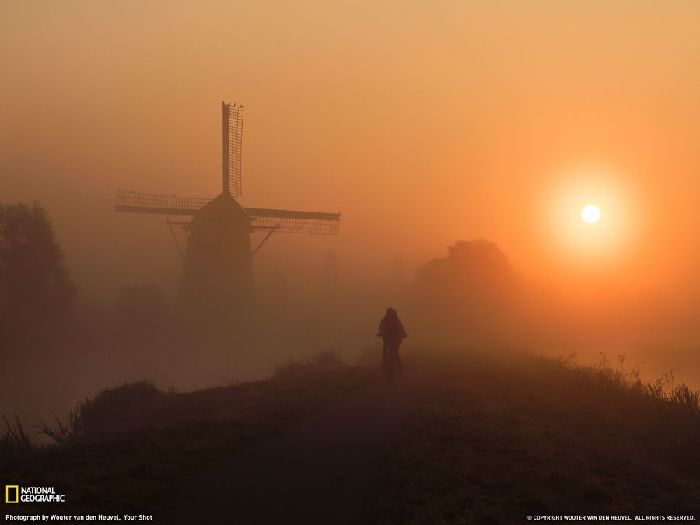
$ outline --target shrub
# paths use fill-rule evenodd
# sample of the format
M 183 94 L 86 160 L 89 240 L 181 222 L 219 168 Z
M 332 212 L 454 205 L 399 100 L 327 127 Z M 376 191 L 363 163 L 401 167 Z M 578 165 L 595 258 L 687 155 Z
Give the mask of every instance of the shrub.
M 127 383 L 118 387 L 102 390 L 92 399 L 87 399 L 79 404 L 69 415 L 68 420 L 65 424 L 56 417 L 56 426 L 53 428 L 43 423 L 42 433 L 53 439 L 56 443 L 61 444 L 87 437 L 95 436 L 119 427 L 124 418 L 138 406 L 166 395 L 162 392 L 150 381 L 144 380 L 132 383 Z

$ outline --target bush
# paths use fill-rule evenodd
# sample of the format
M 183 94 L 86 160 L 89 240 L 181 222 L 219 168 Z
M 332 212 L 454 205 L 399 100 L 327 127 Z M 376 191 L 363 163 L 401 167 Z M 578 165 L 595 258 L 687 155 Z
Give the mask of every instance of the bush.
M 127 383 L 118 387 L 102 390 L 92 399 L 87 399 L 79 404 L 69 415 L 68 422 L 64 424 L 56 417 L 56 427 L 52 428 L 43 423 L 42 432 L 54 440 L 58 445 L 83 438 L 97 436 L 119 427 L 127 415 L 133 412 L 136 407 L 166 395 L 162 392 L 150 381 L 143 380 L 132 383 Z

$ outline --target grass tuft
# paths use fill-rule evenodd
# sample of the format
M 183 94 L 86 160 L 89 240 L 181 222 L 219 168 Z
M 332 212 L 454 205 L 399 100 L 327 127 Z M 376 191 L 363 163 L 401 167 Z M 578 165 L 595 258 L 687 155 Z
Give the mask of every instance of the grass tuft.
M 13 421 L 9 421 L 3 413 L 2 418 L 6 428 L 4 433 L 0 435 L 0 459 L 10 459 L 24 456 L 34 451 L 35 447 L 25 432 L 22 423 L 17 415 Z
M 55 420 L 55 426 L 52 427 L 42 422 L 41 432 L 60 445 L 78 441 L 85 438 L 98 437 L 119 426 L 126 416 L 133 412 L 140 406 L 168 395 L 158 389 L 151 381 L 143 380 L 102 390 L 93 398 L 79 402 L 75 409 L 71 411 L 66 422 L 61 421 L 57 416 Z
M 305 377 L 338 369 L 347 366 L 344 362 L 334 351 L 323 351 L 305 359 L 291 359 L 275 367 L 273 378 L 279 380 L 296 379 L 294 378 Z

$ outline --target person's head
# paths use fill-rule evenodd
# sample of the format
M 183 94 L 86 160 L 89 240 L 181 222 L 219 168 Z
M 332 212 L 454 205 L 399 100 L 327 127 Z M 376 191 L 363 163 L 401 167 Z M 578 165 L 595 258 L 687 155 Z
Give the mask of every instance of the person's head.
M 393 308 L 389 307 L 386 311 L 386 316 L 387 318 L 391 318 L 393 319 L 397 317 L 397 311 Z

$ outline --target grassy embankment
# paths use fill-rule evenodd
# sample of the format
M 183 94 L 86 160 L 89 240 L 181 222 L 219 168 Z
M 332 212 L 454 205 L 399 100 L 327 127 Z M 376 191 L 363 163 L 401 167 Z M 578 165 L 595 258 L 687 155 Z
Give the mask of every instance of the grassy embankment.
M 409 356 L 406 376 L 393 386 L 410 402 L 411 412 L 387 460 L 377 522 L 389 523 L 521 523 L 528 514 L 700 514 L 700 413 L 697 393 L 664 380 L 651 384 L 642 382 L 636 373 L 604 364 L 595 368 L 576 367 L 567 362 L 522 355 L 463 353 Z M 363 367 L 290 366 L 271 380 L 182 394 L 161 392 L 146 383 L 109 390 L 80 405 L 66 433 L 58 432 L 62 445 L 41 449 L 21 445 L 21 437 L 6 436 L 0 448 L 0 483 L 19 482 L 28 485 L 53 485 L 68 494 L 70 503 L 62 511 L 129 512 L 148 511 L 171 487 L 181 485 L 193 471 L 205 468 L 249 442 L 285 428 L 294 421 L 378 380 L 376 370 Z
M 418 358 L 415 366 L 432 372 L 422 379 L 415 413 L 407 424 L 400 443 L 390 458 L 386 481 L 387 493 L 380 514 L 385 523 L 518 523 L 526 521 L 526 515 L 557 514 L 693 514 L 700 520 L 700 413 L 697 394 L 683 385 L 673 385 L 667 376 L 651 384 L 640 381 L 637 371 L 611 366 L 605 360 L 595 367 L 577 367 L 564 360 L 543 359 L 525 355 L 493 356 L 470 354 L 459 357 L 446 357 Z
M 244 445 L 261 437 L 282 430 L 292 423 L 375 379 L 376 374 L 366 369 L 342 366 L 326 353 L 306 363 L 292 362 L 279 368 L 273 379 L 187 393 L 164 393 L 146 381 L 103 391 L 94 398 L 79 404 L 68 422 L 50 428 L 59 444 L 48 447 L 36 447 L 23 437 L 21 427 L 12 421 L 4 437 L 0 434 L 0 484 L 19 483 L 28 486 L 55 486 L 57 491 L 67 494 L 68 503 L 60 507 L 61 513 L 149 513 L 169 489 L 183 483 L 193 472 L 205 468 Z M 23 505 L 10 509 L 27 513 L 32 511 L 32 505 Z

